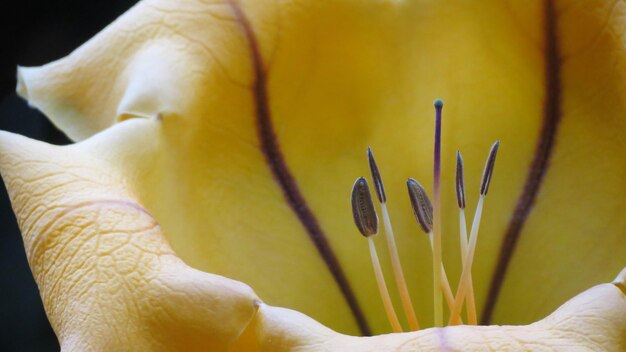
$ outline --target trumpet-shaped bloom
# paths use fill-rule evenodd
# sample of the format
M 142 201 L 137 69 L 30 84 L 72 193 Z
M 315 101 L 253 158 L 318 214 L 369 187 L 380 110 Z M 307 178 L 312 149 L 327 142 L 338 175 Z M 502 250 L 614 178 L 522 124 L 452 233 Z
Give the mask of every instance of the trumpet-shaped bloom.
M 274 306 L 296 309 L 342 333 L 387 332 L 388 328 L 369 267 L 367 251 L 351 224 L 348 192 L 354 178 L 367 172 L 363 150 L 372 144 L 386 179 L 388 200 L 418 317 L 430 322 L 431 265 L 429 245 L 412 218 L 402 181 L 411 176 L 431 184 L 432 99 L 437 95 L 447 99 L 443 146 L 444 235 L 457 230 L 453 171 L 455 148 L 464 152 L 468 185 L 478 184 L 484 153 L 493 139 L 501 139 L 503 148 L 487 206 L 473 274 L 477 302 L 484 318 L 499 323 L 529 323 L 548 314 L 572 296 L 598 283 L 608 282 L 623 268 L 626 245 L 624 135 L 626 131 L 625 7 L 622 3 L 539 1 L 523 5 L 496 1 L 443 4 L 426 1 L 182 1 L 144 0 L 66 58 L 38 68 L 19 68 L 17 91 L 78 143 L 62 148 L 5 133 L 0 136 L 0 165 L 24 238 L 28 258 L 52 324 L 64 350 L 351 350 L 403 350 L 475 347 L 501 349 L 581 346 L 588 349 L 622 350 L 626 344 L 626 306 L 623 288 L 610 284 L 592 287 L 541 321 L 524 327 L 455 327 L 368 338 L 350 337 L 333 332 L 301 313 Z M 444 237 L 444 261 L 451 277 L 459 277 L 457 236 Z

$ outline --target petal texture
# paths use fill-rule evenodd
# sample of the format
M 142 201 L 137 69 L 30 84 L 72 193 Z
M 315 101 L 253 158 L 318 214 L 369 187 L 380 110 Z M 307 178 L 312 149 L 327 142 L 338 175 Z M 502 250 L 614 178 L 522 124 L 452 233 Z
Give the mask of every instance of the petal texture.
M 0 135 L 0 170 L 5 181 L 23 234 L 28 259 L 41 294 L 46 312 L 64 351 L 215 351 L 226 350 L 241 333 L 256 311 L 253 302 L 257 297 L 247 285 L 226 278 L 192 269 L 175 255 L 155 219 L 137 202 L 105 160 L 95 158 L 84 148 L 52 146 L 2 131 Z M 95 137 L 91 146 L 95 148 L 104 140 Z

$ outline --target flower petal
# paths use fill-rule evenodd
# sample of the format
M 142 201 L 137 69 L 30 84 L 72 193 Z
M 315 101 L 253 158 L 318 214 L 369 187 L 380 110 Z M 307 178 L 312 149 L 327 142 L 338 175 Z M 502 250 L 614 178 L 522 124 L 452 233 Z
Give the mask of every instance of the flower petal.
M 28 259 L 41 294 L 46 312 L 64 351 L 123 351 L 184 350 L 188 351 L 225 350 L 241 333 L 254 314 L 256 296 L 249 287 L 239 282 L 193 269 L 176 256 L 161 231 L 159 224 L 137 201 L 113 168 L 89 152 L 111 142 L 99 135 L 87 145 L 57 147 L 5 132 L 0 132 L 0 170 L 6 183 L 23 236 Z M 142 122 L 119 126 L 119 130 L 146 124 Z
M 407 351 L 515 351 L 519 350 L 530 351 L 561 350 L 566 351 L 623 351 L 626 347 L 626 294 L 613 284 L 604 284 L 593 287 L 570 300 L 549 316 L 542 320 L 527 326 L 458 326 L 442 328 L 433 328 L 410 333 L 392 334 L 370 337 L 354 337 L 338 334 L 299 312 L 261 304 L 257 318 L 257 333 L 259 337 L 260 350 L 269 352 L 296 351 L 302 352 L 311 351 L 392 351 L 396 352 Z

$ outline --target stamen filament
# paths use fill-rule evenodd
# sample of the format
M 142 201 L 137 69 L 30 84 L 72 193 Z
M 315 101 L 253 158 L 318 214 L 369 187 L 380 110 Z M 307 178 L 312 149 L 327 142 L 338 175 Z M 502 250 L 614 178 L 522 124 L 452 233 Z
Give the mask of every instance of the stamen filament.
M 434 164 L 433 192 L 433 202 L 434 214 L 433 218 L 434 224 L 433 264 L 434 278 L 434 283 L 433 287 L 434 293 L 434 326 L 439 327 L 443 326 L 443 313 L 441 269 L 442 263 L 442 240 L 441 209 L 440 180 L 440 176 L 441 136 L 441 126 L 443 102 L 441 99 L 435 99 L 434 104 L 436 113 L 435 120 Z
M 472 275 L 470 270 L 467 292 L 466 304 L 468 324 L 473 325 L 477 325 L 477 318 Z M 465 213 L 464 209 L 460 208 L 460 235 L 461 251 L 462 261 L 464 264 L 468 252 L 467 233 Z
M 386 203 L 381 204 L 383 222 L 385 229 L 385 237 L 386 239 L 396 283 L 401 300 L 404 312 L 408 322 L 411 331 L 415 331 L 420 329 L 419 325 L 412 303 L 404 275 L 397 248 L 386 205 Z
M 452 310 L 454 303 L 454 297 L 443 263 L 441 266 L 441 277 L 443 294 L 449 309 Z M 433 233 L 431 231 L 428 235 L 431 246 L 431 251 L 432 249 L 434 253 Z
M 459 285 L 452 310 L 451 309 L 449 325 L 456 325 L 460 324 L 460 315 L 465 297 L 469 288 L 469 282 L 471 269 L 479 230 L 485 196 L 481 195 L 479 198 L 470 234 L 469 247 L 464 260 L 463 261 L 463 267 Z
M 412 303 L 404 275 L 402 265 L 400 260 L 390 219 L 386 203 L 386 197 L 384 187 L 377 163 L 376 162 L 372 150 L 368 147 L 367 152 L 370 169 L 377 196 L 381 204 L 383 222 L 385 229 L 385 236 L 389 253 L 395 280 L 401 300 L 402 306 L 411 331 L 419 330 L 419 325 Z
M 456 186 L 457 202 L 459 209 L 459 228 L 462 263 L 463 263 L 466 257 L 468 249 L 467 226 L 465 216 L 465 199 L 464 176 L 464 168 L 463 159 L 461 153 L 457 150 L 456 171 Z M 472 277 L 470 271 L 469 286 L 466 301 L 466 307 L 468 319 L 468 323 L 471 325 L 476 325 L 477 323 L 476 311 Z
M 402 332 L 402 329 L 396 314 L 388 292 L 384 277 L 373 239 L 373 236 L 367 237 L 371 258 L 372 263 L 374 270 L 379 291 L 385 311 L 393 332 Z

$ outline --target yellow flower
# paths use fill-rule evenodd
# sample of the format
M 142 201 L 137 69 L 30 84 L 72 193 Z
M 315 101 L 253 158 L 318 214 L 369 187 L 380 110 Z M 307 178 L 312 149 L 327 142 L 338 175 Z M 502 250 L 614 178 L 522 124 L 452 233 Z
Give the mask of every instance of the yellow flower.
M 492 140 L 502 139 L 503 148 L 489 197 L 473 272 L 477 303 L 487 322 L 524 324 L 543 317 L 571 297 L 596 283 L 609 282 L 624 266 L 626 239 L 623 215 L 626 190 L 623 135 L 626 131 L 626 59 L 623 3 L 539 1 L 533 3 L 396 1 L 389 0 L 198 1 L 149 0 L 143 1 L 66 58 L 42 67 L 19 69 L 18 92 L 78 143 L 61 148 L 7 133 L 0 135 L 0 165 L 24 238 L 28 258 L 53 327 L 64 351 L 107 350 L 264 350 L 271 351 L 465 349 L 539 349 L 545 347 L 620 351 L 626 347 L 626 308 L 623 270 L 615 283 L 592 287 L 538 323 L 520 327 L 455 327 L 365 338 L 348 337 L 334 332 L 298 312 L 272 306 L 296 309 L 342 333 L 359 334 L 370 328 L 375 334 L 389 331 L 369 267 L 366 243 L 360 241 L 351 221 L 348 195 L 353 179 L 367 172 L 363 150 L 372 145 L 385 176 L 390 210 L 417 314 L 427 326 L 432 319 L 430 247 L 414 222 L 403 181 L 413 176 L 431 185 L 432 98 L 440 96 L 447 100 L 443 139 L 443 234 L 457 230 L 453 185 L 454 150 L 464 151 L 468 189 L 478 183 L 485 152 Z M 444 260 L 451 278 L 461 274 L 456 236 L 444 237 Z

